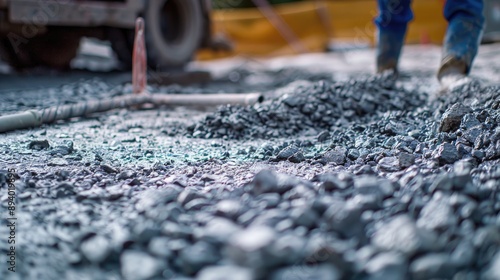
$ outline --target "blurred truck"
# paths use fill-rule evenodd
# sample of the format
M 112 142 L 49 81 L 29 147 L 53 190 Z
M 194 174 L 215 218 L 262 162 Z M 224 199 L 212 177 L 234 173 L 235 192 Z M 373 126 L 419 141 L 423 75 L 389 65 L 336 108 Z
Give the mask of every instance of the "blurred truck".
M 109 40 L 116 55 L 126 69 L 131 67 L 134 36 L 134 25 L 137 17 L 142 16 L 145 20 L 145 35 L 149 67 L 156 69 L 181 67 L 191 60 L 198 49 L 211 44 L 210 20 L 211 0 L 0 0 L 0 57 L 16 70 L 43 65 L 61 69 L 68 68 L 72 59 L 76 56 L 81 37 L 93 37 L 103 40 Z

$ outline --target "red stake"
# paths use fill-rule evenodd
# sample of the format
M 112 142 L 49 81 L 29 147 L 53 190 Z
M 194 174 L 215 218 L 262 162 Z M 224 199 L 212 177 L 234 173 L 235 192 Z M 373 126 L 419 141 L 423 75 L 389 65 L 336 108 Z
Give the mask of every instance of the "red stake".
M 132 85 L 134 94 L 139 94 L 146 93 L 147 87 L 147 62 L 146 57 L 147 57 L 145 45 L 144 32 L 144 22 L 143 18 L 139 17 L 136 21 L 135 30 L 135 37 L 133 53 L 132 74 Z

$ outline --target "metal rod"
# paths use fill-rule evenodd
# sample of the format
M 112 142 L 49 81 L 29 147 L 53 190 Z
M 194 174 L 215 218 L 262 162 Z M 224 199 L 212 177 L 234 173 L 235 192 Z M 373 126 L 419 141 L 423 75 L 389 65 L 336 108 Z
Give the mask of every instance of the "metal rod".
M 37 127 L 42 125 L 41 114 L 37 111 L 25 111 L 27 112 L 18 113 L 10 115 L 4 116 L 0 116 L 0 133 L 5 132 L 11 131 L 19 129 L 24 129 L 33 127 Z
M 104 112 L 109 110 L 143 105 L 147 104 L 177 106 L 194 106 L 198 107 L 205 106 L 214 106 L 227 104 L 234 105 L 252 105 L 263 101 L 263 95 L 259 93 L 235 94 L 158 94 L 137 94 L 121 96 L 99 101 L 91 101 L 68 105 L 56 106 L 37 111 L 33 110 L 4 116 L 0 116 L 0 133 L 29 128 L 37 127 L 60 120 L 65 120 L 77 117 L 84 117 L 94 113 Z
M 256 103 L 262 102 L 263 96 L 258 93 L 250 93 L 248 94 L 188 94 L 184 95 L 172 94 L 161 94 L 151 95 L 151 103 L 158 105 L 185 106 L 215 106 L 224 104 L 233 105 L 252 105 Z

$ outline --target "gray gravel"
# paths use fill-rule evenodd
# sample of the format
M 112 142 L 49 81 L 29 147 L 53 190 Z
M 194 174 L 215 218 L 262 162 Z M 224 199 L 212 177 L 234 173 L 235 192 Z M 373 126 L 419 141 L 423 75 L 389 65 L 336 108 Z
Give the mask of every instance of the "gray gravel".
M 0 181 L 4 182 L 7 168 L 17 169 L 19 256 L 18 277 L 0 270 L 0 279 L 114 279 L 326 279 L 500 279 L 500 104 L 500 88 L 475 81 L 456 89 L 443 97 L 436 97 L 414 85 L 414 79 L 393 83 L 389 77 L 355 77 L 346 81 L 334 81 L 330 75 L 309 75 L 299 72 L 286 79 L 290 73 L 249 73 L 240 69 L 234 72 L 240 77 L 276 75 L 277 81 L 258 84 L 220 80 L 207 86 L 157 88 L 165 91 L 192 92 L 267 89 L 268 102 L 248 107 L 220 107 L 212 113 L 184 108 L 169 108 L 121 110 L 35 129 L 6 134 L 0 141 Z M 121 93 L 125 87 L 92 80 L 47 90 L 48 96 L 36 90 L 0 94 L 2 112 L 73 102 L 84 96 L 88 99 L 103 98 Z M 0 261 L 5 264 L 6 248 L 2 240 Z M 2 186 L 1 203 L 4 208 L 8 199 Z M 0 227 L 0 236 L 7 236 L 7 227 Z M 291 82 L 302 77 L 308 81 Z

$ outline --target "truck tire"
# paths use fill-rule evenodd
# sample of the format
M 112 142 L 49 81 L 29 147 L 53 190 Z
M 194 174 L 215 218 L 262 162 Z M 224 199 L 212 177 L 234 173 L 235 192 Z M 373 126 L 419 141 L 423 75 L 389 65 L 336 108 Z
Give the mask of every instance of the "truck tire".
M 204 22 L 200 0 L 149 0 L 145 12 L 145 32 L 146 46 L 148 54 L 148 64 L 150 68 L 156 69 L 182 67 L 191 60 L 196 50 L 200 47 L 201 41 L 204 35 Z
M 134 30 L 129 29 L 115 28 L 108 28 L 107 31 L 106 36 L 109 41 L 114 52 L 121 65 L 120 65 L 123 70 L 130 70 L 132 67 L 132 57 L 134 41 Z

